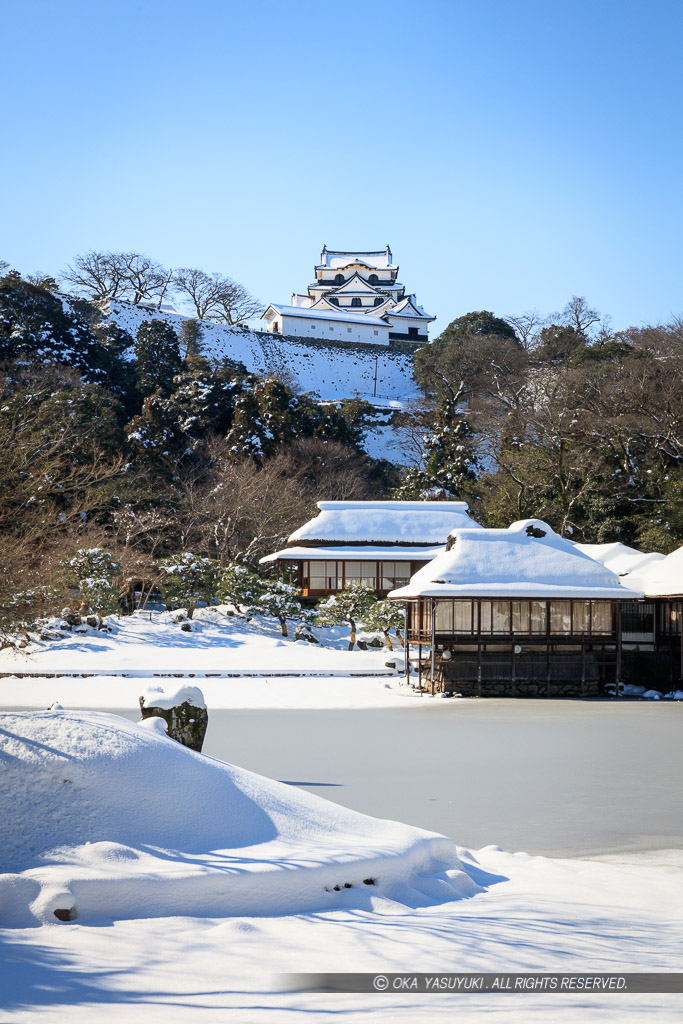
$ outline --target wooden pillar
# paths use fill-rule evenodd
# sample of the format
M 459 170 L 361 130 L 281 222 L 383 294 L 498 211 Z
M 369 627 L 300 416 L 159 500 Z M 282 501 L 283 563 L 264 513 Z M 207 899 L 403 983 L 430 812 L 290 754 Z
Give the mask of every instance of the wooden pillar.
M 422 682 L 422 643 L 420 640 L 418 643 L 418 688 L 421 696 L 423 691 Z
M 547 694 L 550 695 L 551 673 L 550 634 L 551 606 L 550 601 L 545 601 L 546 609 L 546 674 Z
M 482 656 L 481 633 L 481 597 L 477 601 L 477 637 L 478 641 L 477 648 L 477 674 L 478 696 L 482 697 Z
M 680 679 L 683 680 L 683 600 L 679 604 L 679 627 L 680 649 Z
M 616 668 L 615 691 L 615 696 L 619 698 L 619 684 L 621 680 L 622 668 L 622 639 L 621 616 L 621 603 L 617 600 L 616 615 Z
M 431 603 L 431 662 L 430 666 L 431 686 L 431 695 L 435 695 L 435 613 L 436 601 L 433 599 Z
M 585 644 L 586 643 L 582 642 L 581 647 L 581 690 L 583 696 L 586 692 L 586 653 Z

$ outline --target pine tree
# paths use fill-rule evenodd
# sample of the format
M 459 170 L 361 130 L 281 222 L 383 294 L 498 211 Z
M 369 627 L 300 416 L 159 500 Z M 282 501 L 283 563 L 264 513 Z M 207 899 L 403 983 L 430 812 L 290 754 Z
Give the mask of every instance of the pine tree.
M 59 563 L 67 585 L 75 589 L 83 609 L 90 608 L 97 616 L 101 623 L 103 614 L 110 614 L 119 609 L 116 581 L 120 575 L 120 567 L 110 552 L 100 548 L 79 549 L 72 558 L 64 559 Z
M 266 581 L 265 586 L 265 591 L 259 599 L 257 608 L 265 615 L 277 618 L 280 623 L 283 637 L 287 637 L 287 619 L 298 618 L 301 612 L 300 593 L 295 587 L 280 581 Z
M 179 339 L 183 352 L 183 359 L 188 360 L 197 358 L 202 355 L 202 343 L 203 329 L 201 323 L 196 318 L 183 321 L 180 331 Z
M 164 321 L 158 320 L 142 321 L 136 335 L 135 354 L 137 362 L 137 381 L 140 392 L 145 397 L 159 390 L 166 396 L 171 392 L 174 378 L 181 370 L 181 362 L 178 338 L 174 329 Z
M 390 632 L 393 629 L 402 647 L 404 645 L 401 631 L 404 627 L 405 619 L 405 606 L 399 602 L 383 599 L 376 602 L 365 615 L 363 622 L 366 629 L 383 633 L 388 650 L 393 650 L 393 646 L 391 641 Z
M 234 563 L 222 570 L 216 593 L 219 602 L 223 604 L 231 604 L 241 611 L 253 610 L 257 605 L 264 591 L 264 585 L 260 577 L 242 565 Z
M 186 606 L 188 618 L 192 618 L 198 600 L 203 600 L 210 604 L 214 599 L 221 574 L 221 565 L 215 560 L 207 557 L 197 556 L 190 552 L 184 553 L 166 558 L 159 563 L 162 573 L 159 588 L 166 604 L 175 607 Z
M 434 430 L 425 439 L 425 455 L 424 474 L 431 487 L 441 488 L 447 495 L 460 496 L 468 483 L 475 481 L 478 462 L 473 441 L 473 432 L 465 415 L 458 408 L 454 394 L 449 394 L 442 402 L 437 414 Z
M 356 641 L 357 626 L 371 610 L 376 601 L 376 597 L 373 589 L 364 585 L 355 583 L 348 585 L 345 589 L 334 594 L 318 605 L 316 617 L 317 625 L 330 625 L 349 624 L 350 632 L 348 651 L 353 651 Z

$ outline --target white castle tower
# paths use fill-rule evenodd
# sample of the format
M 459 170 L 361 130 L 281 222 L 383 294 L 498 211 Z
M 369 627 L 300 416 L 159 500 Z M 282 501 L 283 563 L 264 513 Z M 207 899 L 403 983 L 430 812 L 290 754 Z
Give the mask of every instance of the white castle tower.
M 308 287 L 306 294 L 294 293 L 290 306 L 270 304 L 262 318 L 269 333 L 311 338 L 388 346 L 393 342 L 405 342 L 420 345 L 428 342 L 428 326 L 435 318 L 427 314 L 412 294 L 406 294 L 405 288 L 397 279 L 399 267 L 394 264 L 390 247 L 377 251 L 354 252 L 330 250 L 323 246 L 320 262 L 315 268 L 315 279 Z

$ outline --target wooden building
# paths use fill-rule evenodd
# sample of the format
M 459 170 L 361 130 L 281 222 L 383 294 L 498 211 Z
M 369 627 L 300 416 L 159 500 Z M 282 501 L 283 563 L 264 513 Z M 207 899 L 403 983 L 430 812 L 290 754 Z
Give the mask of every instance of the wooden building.
M 446 540 L 454 529 L 466 527 L 475 531 L 481 529 L 467 514 L 467 503 L 454 501 L 322 501 L 318 503 L 319 514 L 292 534 L 285 548 L 261 559 L 261 565 L 276 564 L 280 578 L 297 586 L 308 601 L 314 601 L 336 592 L 352 582 L 369 585 L 379 597 L 407 584 L 412 576 L 445 549 Z
M 629 680 L 658 689 L 671 689 L 677 684 L 680 689 L 683 682 L 683 546 L 668 555 L 652 559 L 643 565 L 634 567 L 632 571 L 622 577 L 622 582 L 633 589 L 643 590 L 646 599 L 640 606 L 639 635 L 631 640 L 625 652 L 629 670 Z
M 586 696 L 599 694 L 605 685 L 621 678 L 622 614 L 644 595 L 623 585 L 616 574 L 582 552 L 540 520 L 524 520 L 504 529 L 456 529 L 448 539 L 447 549 L 413 576 L 408 584 L 389 593 L 390 599 L 408 602 L 407 642 L 431 650 L 426 679 L 432 690 L 484 696 Z

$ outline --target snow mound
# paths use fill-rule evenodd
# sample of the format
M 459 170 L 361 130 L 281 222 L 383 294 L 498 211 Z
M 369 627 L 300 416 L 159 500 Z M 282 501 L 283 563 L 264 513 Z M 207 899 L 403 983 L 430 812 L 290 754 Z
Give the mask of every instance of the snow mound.
M 203 693 L 198 687 L 189 685 L 178 685 L 176 686 L 150 686 L 145 689 L 143 695 L 146 708 L 153 707 L 167 710 L 177 707 L 186 702 L 193 707 L 202 709 L 206 708 Z
M 395 822 L 371 818 L 302 791 L 196 753 L 155 731 L 140 727 L 113 715 L 79 710 L 4 714 L 0 723 L 0 758 L 4 765 L 0 818 L 0 893 L 0 925 L 19 927 L 45 922 L 192 915 L 276 915 L 371 905 L 376 896 L 416 908 L 474 895 L 479 889 L 459 861 L 455 846 L 448 838 Z

